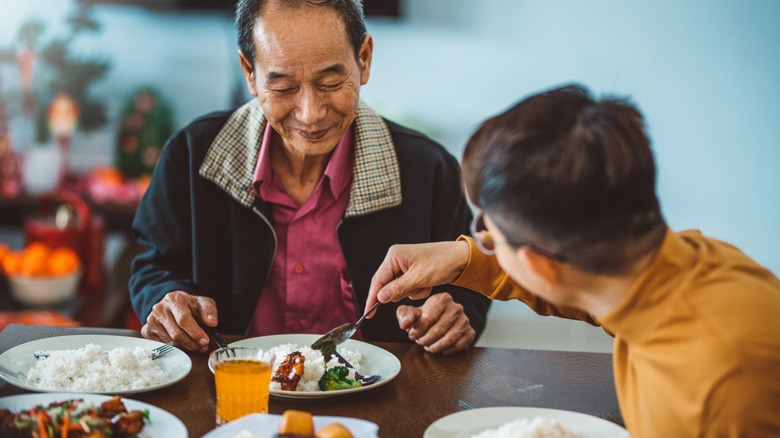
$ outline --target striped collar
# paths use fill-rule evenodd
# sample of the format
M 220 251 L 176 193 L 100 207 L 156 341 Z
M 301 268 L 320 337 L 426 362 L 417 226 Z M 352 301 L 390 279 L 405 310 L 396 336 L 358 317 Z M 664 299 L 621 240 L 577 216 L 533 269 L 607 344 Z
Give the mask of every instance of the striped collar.
M 401 203 L 400 173 L 394 146 L 388 127 L 379 115 L 361 101 L 354 126 L 355 138 L 355 154 L 353 168 L 353 181 L 345 217 L 358 216 L 397 206 Z M 258 158 L 264 130 L 268 124 L 256 98 L 234 111 L 212 143 L 199 170 L 199 174 L 221 188 L 242 205 L 250 207 L 256 198 L 251 183 Z

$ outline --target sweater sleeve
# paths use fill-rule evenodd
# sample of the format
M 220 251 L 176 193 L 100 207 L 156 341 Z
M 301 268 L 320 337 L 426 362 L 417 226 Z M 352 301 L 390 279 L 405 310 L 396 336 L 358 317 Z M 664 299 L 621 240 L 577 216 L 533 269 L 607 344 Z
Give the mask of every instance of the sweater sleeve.
M 571 319 L 581 320 L 592 325 L 599 325 L 595 318 L 586 312 L 568 307 L 556 307 L 536 296 L 512 280 L 500 266 L 495 256 L 487 256 L 477 248 L 473 238 L 461 235 L 457 240 L 465 240 L 469 246 L 469 258 L 466 266 L 459 277 L 453 284 L 478 292 L 494 300 L 506 301 L 514 299 L 523 302 L 538 314 L 545 316 L 556 316 Z

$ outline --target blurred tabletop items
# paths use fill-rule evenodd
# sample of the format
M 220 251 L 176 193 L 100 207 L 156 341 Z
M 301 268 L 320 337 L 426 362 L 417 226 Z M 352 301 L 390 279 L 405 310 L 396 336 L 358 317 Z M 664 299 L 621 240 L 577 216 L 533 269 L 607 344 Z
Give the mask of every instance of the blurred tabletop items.
M 12 41 L 0 41 L 0 329 L 9 322 L 66 325 L 117 326 L 135 328 L 126 288 L 132 258 L 137 250 L 129 235 L 136 208 L 147 187 L 161 150 L 174 128 L 171 106 L 154 86 L 137 83 L 125 97 L 108 97 L 95 92 L 95 85 L 104 79 L 111 67 L 110 55 L 85 51 L 80 41 L 85 35 L 101 33 L 101 24 L 93 13 L 93 1 L 76 1 L 60 23 L 47 23 L 35 17 L 20 22 Z M 118 257 L 107 257 L 107 238 L 122 242 Z M 77 151 L 88 143 L 90 148 L 86 155 Z M 95 144 L 90 143 L 89 138 L 101 139 Z
M 61 190 L 36 197 L 25 197 L 13 200 L 0 200 L 0 212 L 9 211 L 1 216 L 3 225 L 18 225 L 23 235 L 23 244 L 14 246 L 0 240 L 0 323 L 49 323 L 53 325 L 74 325 L 80 323 L 97 326 L 124 325 L 116 321 L 127 311 L 127 299 L 122 288 L 111 288 L 110 274 L 107 270 L 105 254 L 106 223 L 102 215 L 96 213 L 88 202 L 74 192 Z M 128 206 L 121 222 L 126 225 L 131 219 L 134 209 Z M 129 260 L 124 260 L 123 270 L 129 272 Z M 15 218 L 20 220 L 19 224 L 12 223 Z

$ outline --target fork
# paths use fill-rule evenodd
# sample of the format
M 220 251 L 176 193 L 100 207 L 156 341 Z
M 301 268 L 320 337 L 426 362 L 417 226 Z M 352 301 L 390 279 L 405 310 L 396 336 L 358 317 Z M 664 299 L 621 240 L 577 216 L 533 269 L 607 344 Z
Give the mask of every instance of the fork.
M 168 343 L 151 349 L 151 359 L 153 360 L 158 358 L 166 354 L 174 349 L 173 342 Z M 50 356 L 51 351 L 57 351 L 55 350 L 36 350 L 33 354 L 37 359 L 46 358 Z M 108 350 L 105 350 L 104 353 L 108 355 Z
M 169 342 L 165 344 L 151 349 L 151 359 L 153 360 L 158 358 L 166 354 L 174 349 L 173 342 Z

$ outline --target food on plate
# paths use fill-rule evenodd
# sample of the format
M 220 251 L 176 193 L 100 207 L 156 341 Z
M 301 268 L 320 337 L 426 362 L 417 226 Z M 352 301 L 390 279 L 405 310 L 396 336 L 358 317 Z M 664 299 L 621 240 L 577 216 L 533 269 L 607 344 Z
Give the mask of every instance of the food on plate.
M 314 433 L 314 427 L 312 414 L 306 411 L 292 410 L 286 410 L 283 414 L 279 427 L 277 437 L 311 437 Z
M 536 417 L 532 419 L 519 419 L 504 424 L 497 428 L 486 430 L 471 437 L 472 438 L 584 438 L 583 435 L 573 432 L 565 428 L 558 422 L 554 420 L 542 417 Z
M 291 410 L 286 410 L 283 414 L 278 431 L 274 438 L 354 438 L 350 431 L 339 423 L 332 423 L 322 427 L 315 434 L 314 427 L 314 421 L 311 413 L 305 411 Z
M 294 351 L 286 356 L 281 364 L 276 369 L 271 380 L 274 382 L 279 382 L 283 390 L 294 391 L 296 388 L 303 374 L 305 358 L 303 354 L 298 351 Z
M 314 427 L 314 421 L 311 413 L 305 411 L 291 410 L 286 410 L 283 414 L 277 432 L 272 438 L 354 438 L 354 435 L 343 425 L 339 423 L 331 423 L 324 426 L 315 432 Z M 242 430 L 232 438 L 262 438 L 249 430 Z
M 325 426 L 324 426 L 317 431 L 316 436 L 318 438 L 353 438 L 352 433 L 343 425 L 339 423 L 331 423 Z
M 73 350 L 56 350 L 51 352 L 48 358 L 38 360 L 28 373 L 27 380 L 31 386 L 49 390 L 87 392 L 100 392 L 104 393 L 142 389 L 164 383 L 167 379 L 167 374 L 152 361 L 150 351 L 141 347 L 129 348 L 114 348 L 106 353 L 100 345 L 90 343 L 84 347 Z
M 46 406 L 37 405 L 20 412 L 12 412 L 7 409 L 0 409 L 0 436 L 10 438 L 34 437 L 38 438 L 43 437 L 73 438 L 80 437 L 98 438 L 107 437 L 135 437 L 142 432 L 149 415 L 148 411 L 128 411 L 120 397 L 114 396 L 97 407 L 78 398 L 50 403 Z
M 348 389 L 361 386 L 363 385 L 360 381 L 349 378 L 350 370 L 345 366 L 336 366 L 326 370 L 318 383 L 320 389 L 324 391 Z
M 359 352 L 349 350 L 341 346 L 337 351 L 353 368 L 347 367 L 336 357 L 325 358 L 321 351 L 312 349 L 307 346 L 299 346 L 295 344 L 282 344 L 269 349 L 276 357 L 273 367 L 274 376 L 271 382 L 271 389 L 304 392 L 316 392 L 326 390 L 345 389 L 363 385 L 355 378 L 355 373 L 363 373 L 363 355 Z M 344 369 L 332 372 L 329 376 L 325 377 L 327 371 L 338 366 Z M 320 383 L 324 380 L 325 389 L 321 388 Z M 333 375 L 341 376 L 334 380 Z
M 272 438 L 354 438 L 353 434 L 346 427 L 340 423 L 330 423 L 322 427 L 315 432 L 314 421 L 312 414 L 306 411 L 292 410 L 285 410 L 279 424 L 278 431 Z M 261 438 L 251 431 L 247 430 L 242 430 L 232 438 Z

